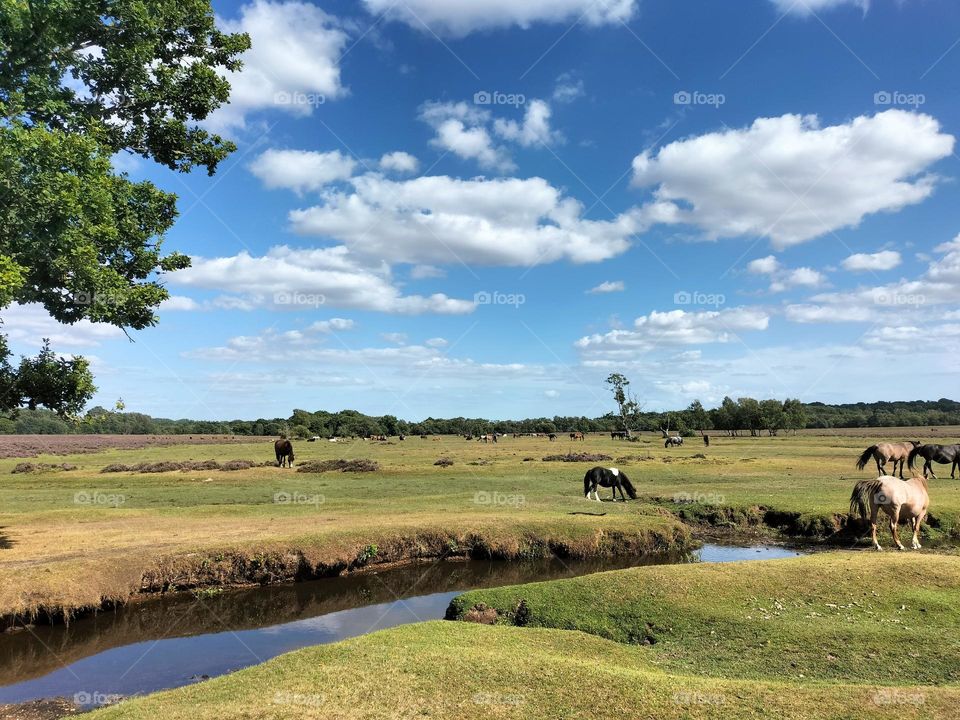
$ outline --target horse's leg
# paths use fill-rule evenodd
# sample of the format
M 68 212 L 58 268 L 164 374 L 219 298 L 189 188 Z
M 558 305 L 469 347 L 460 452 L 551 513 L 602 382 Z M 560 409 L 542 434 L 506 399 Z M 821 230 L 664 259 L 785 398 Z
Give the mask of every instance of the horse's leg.
M 898 530 L 899 520 L 900 506 L 896 506 L 892 510 L 890 517 L 890 528 L 895 543 L 899 550 L 903 550 L 905 549 L 899 538 Z
M 877 537 L 877 518 L 879 507 L 871 502 L 871 515 L 870 517 L 872 541 L 874 546 L 878 551 L 882 550 Z
M 925 510 L 916 517 L 915 522 L 913 542 L 913 549 L 921 549 L 922 547 L 919 540 L 919 533 L 921 529 L 922 523 L 926 514 Z
M 911 520 L 911 526 L 913 531 L 911 547 L 915 550 L 920 548 L 920 544 L 918 538 L 919 526 L 918 517 L 912 517 Z
M 903 473 L 903 469 L 904 459 L 902 456 L 899 460 L 900 467 L 899 474 L 899 478 L 904 480 Z M 897 461 L 895 459 L 893 469 L 895 474 L 897 470 Z
M 937 479 L 937 476 L 935 474 L 933 466 L 933 461 L 928 459 L 924 468 L 929 468 L 930 475 L 933 479 Z M 924 474 L 926 478 L 926 471 Z
M 886 460 L 884 458 L 881 464 L 881 457 L 878 452 L 874 456 L 878 471 L 878 474 L 883 475 L 887 475 L 884 468 Z

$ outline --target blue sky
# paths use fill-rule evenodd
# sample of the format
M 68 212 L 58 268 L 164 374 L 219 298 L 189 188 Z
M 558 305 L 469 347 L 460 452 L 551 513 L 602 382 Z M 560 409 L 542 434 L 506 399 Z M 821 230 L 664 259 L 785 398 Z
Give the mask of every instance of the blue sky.
M 118 167 L 178 194 L 181 215 L 165 246 L 194 256 L 193 268 L 164 278 L 174 297 L 160 310 L 158 326 L 126 338 L 117 330 L 87 324 L 60 328 L 35 307 L 12 308 L 6 319 L 15 351 L 31 352 L 48 335 L 58 350 L 93 357 L 102 404 L 123 396 L 128 408 L 161 416 L 211 418 L 286 416 L 294 408 L 359 410 L 407 417 L 602 414 L 612 406 L 602 380 L 612 371 L 624 372 L 649 410 L 746 395 L 836 402 L 957 396 L 960 338 L 960 224 L 957 220 L 960 112 L 956 83 L 960 61 L 960 5 L 943 0 L 746 0 L 730 3 L 684 0 L 341 0 L 321 3 L 214 2 L 222 27 L 250 32 L 254 48 L 233 84 L 233 102 L 205 123 L 239 144 L 215 177 L 175 175 L 144 161 L 120 156 Z

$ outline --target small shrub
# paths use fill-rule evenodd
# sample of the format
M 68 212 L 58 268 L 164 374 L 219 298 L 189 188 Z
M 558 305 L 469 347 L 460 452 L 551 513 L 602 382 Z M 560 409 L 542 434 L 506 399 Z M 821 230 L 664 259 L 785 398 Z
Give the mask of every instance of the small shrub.
M 486 604 L 481 602 L 475 605 L 466 612 L 463 618 L 464 621 L 488 625 L 494 625 L 499 617 L 496 609 L 488 607 Z
M 611 456 L 600 454 L 584 453 L 574 453 L 551 455 L 544 457 L 542 461 L 549 462 L 596 462 L 613 460 Z

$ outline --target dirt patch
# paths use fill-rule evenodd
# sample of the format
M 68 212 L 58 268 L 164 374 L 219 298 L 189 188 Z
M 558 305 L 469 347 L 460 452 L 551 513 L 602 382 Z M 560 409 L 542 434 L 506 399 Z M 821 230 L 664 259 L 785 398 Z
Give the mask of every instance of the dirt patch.
M 618 457 L 615 462 L 619 464 L 627 464 L 633 462 L 643 462 L 656 460 L 655 456 L 648 454 L 647 455 L 627 456 Z
M 474 466 L 484 466 L 489 465 L 492 463 L 485 459 L 480 459 L 468 462 L 467 465 Z
M 55 472 L 77 470 L 76 464 L 64 463 L 57 464 L 24 462 L 16 465 L 11 472 L 12 474 L 42 472 Z
M 233 471 L 244 470 L 256 467 L 264 467 L 276 465 L 271 461 L 264 461 L 260 462 L 240 459 L 236 459 L 220 463 L 214 460 L 192 461 L 183 461 L 179 462 L 167 461 L 129 465 L 118 463 L 108 465 L 101 469 L 100 473 L 109 473 L 126 472 L 146 474 L 179 471 L 187 472 L 192 471 Z
M 0 458 L 24 458 L 35 457 L 41 454 L 64 455 L 96 453 L 109 449 L 137 449 L 147 447 L 189 444 L 193 445 L 214 444 L 272 442 L 276 437 L 260 437 L 221 435 L 88 435 L 0 435 Z
M 77 714 L 80 710 L 75 704 L 64 698 L 54 698 L 26 702 L 18 704 L 0 705 L 0 720 L 53 720 Z
M 356 459 L 352 460 L 334 459 L 335 460 L 312 461 L 305 462 L 298 466 L 297 472 L 310 473 L 319 473 L 332 471 L 349 472 L 375 472 L 380 470 L 380 465 L 375 461 L 368 459 Z
M 441 457 L 432 464 L 435 466 L 448 467 L 453 465 L 454 461 L 450 458 L 446 457 Z
M 488 607 L 485 603 L 478 603 L 468 610 L 463 617 L 463 621 L 487 625 L 495 625 L 498 618 L 498 613 L 496 609 Z
M 552 455 L 546 456 L 541 459 L 545 462 L 599 462 L 612 460 L 611 456 L 602 454 L 584 453 L 572 453 Z

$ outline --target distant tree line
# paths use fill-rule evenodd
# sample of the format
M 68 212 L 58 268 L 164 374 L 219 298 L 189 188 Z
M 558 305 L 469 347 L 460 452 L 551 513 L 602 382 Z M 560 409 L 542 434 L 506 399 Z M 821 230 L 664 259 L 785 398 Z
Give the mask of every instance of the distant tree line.
M 24 409 L 0 416 L 0 434 L 169 434 L 173 435 L 214 434 L 253 436 L 278 436 L 282 434 L 295 438 L 388 435 L 515 433 L 605 432 L 619 430 L 667 432 L 684 435 L 712 432 L 733 435 L 773 435 L 805 428 L 832 428 L 960 425 L 960 402 L 951 400 L 860 403 L 832 405 L 817 402 L 803 403 L 795 399 L 781 400 L 725 397 L 717 408 L 707 409 L 698 400 L 682 410 L 663 412 L 643 412 L 637 404 L 627 406 L 626 413 L 614 412 L 595 418 L 580 416 L 560 416 L 497 421 L 480 418 L 428 418 L 419 422 L 410 422 L 391 415 L 371 416 L 352 410 L 335 412 L 296 410 L 287 418 L 218 421 L 156 418 L 142 413 L 124 411 L 121 402 L 113 411 L 97 405 L 76 420 L 66 419 L 46 409 Z

